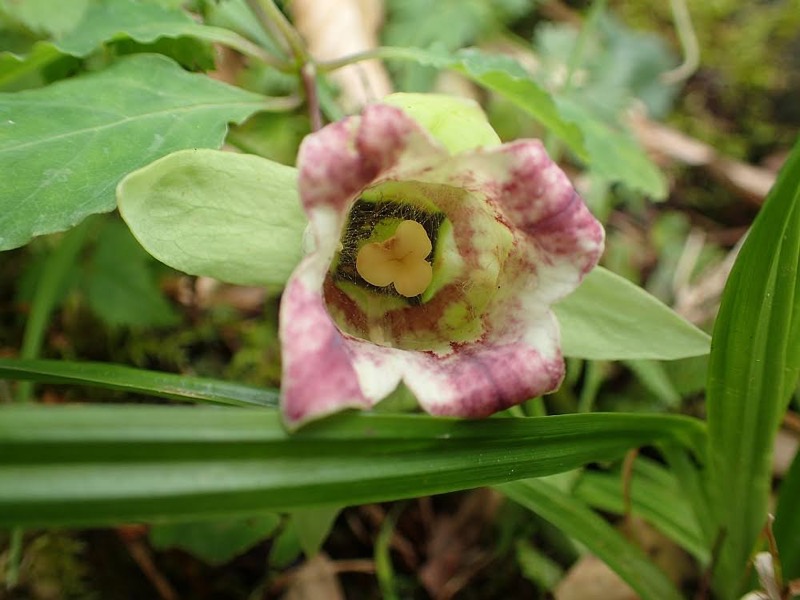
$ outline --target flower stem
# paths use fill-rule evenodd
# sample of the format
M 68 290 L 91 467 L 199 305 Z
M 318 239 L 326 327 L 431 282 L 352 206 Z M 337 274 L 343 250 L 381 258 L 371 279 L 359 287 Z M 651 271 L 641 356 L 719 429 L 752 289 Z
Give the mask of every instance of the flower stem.
M 332 60 L 319 62 L 317 68 L 320 73 L 328 73 L 353 64 L 367 60 L 380 59 L 416 60 L 416 56 L 407 49 L 388 46 L 390 47 L 379 47 L 345 56 Z
M 285 42 L 293 55 L 298 66 L 303 65 L 311 60 L 300 35 L 277 6 L 273 0 L 246 0 L 248 5 L 258 18 L 263 28 L 272 36 L 277 31 Z
M 313 62 L 308 62 L 301 68 L 301 76 L 308 106 L 309 115 L 312 131 L 317 131 L 323 127 L 322 118 L 316 80 L 316 68 Z

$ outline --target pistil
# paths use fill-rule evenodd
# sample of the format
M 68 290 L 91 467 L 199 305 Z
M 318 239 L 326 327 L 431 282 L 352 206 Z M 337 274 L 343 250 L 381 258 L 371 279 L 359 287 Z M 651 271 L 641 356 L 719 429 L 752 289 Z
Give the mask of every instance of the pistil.
M 398 293 L 409 298 L 421 294 L 430 285 L 432 278 L 432 265 L 425 259 L 432 253 L 432 244 L 424 227 L 418 221 L 406 220 L 399 224 L 393 236 L 382 242 L 367 243 L 359 250 L 356 261 L 356 271 L 367 282 L 378 287 L 384 287 L 393 284 Z

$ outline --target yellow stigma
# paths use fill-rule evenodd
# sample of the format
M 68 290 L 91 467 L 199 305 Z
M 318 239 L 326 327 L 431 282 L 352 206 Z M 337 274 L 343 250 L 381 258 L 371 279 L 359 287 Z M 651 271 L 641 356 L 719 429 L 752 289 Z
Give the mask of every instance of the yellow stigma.
M 423 226 L 418 222 L 411 220 L 405 220 L 398 225 L 394 235 L 385 241 L 366 244 L 359 250 L 356 261 L 356 270 L 365 281 L 379 287 L 385 287 L 393 283 L 397 292 L 406 297 L 413 297 L 419 295 L 430 285 L 432 278 L 432 268 L 430 263 L 425 260 L 432 252 L 432 244 Z

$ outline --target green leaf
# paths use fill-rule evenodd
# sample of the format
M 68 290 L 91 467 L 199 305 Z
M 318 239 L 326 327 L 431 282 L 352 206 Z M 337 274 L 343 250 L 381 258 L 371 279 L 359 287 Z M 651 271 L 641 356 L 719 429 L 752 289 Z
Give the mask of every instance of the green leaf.
M 44 383 L 53 383 L 83 385 L 143 394 L 176 400 L 243 406 L 276 407 L 278 400 L 278 391 L 214 379 L 194 377 L 139 369 L 105 363 L 77 362 L 53 360 L 25 360 L 0 358 L 0 379 L 29 380 Z
M 798 141 L 753 225 L 734 265 L 725 288 L 714 330 L 706 397 L 709 431 L 709 495 L 716 528 L 722 540 L 714 581 L 719 597 L 739 597 L 744 583 L 742 577 L 760 532 L 767 519 L 769 493 L 771 488 L 774 437 L 790 397 L 796 388 L 800 366 L 800 189 L 800 145 Z
M 663 572 L 652 563 L 642 550 L 627 540 L 604 519 L 579 500 L 560 490 L 546 480 L 526 480 L 496 486 L 499 491 L 537 514 L 583 544 L 612 569 L 646 600 L 679 600 L 683 597 Z
M 475 82 L 502 95 L 533 117 L 566 144 L 575 155 L 584 160 L 589 158 L 584 146 L 581 132 L 575 125 L 562 118 L 550 94 L 531 78 L 515 60 L 507 56 L 486 54 L 472 49 L 462 51 L 453 55 L 445 53 L 413 48 L 392 47 L 383 49 L 386 58 L 415 61 L 421 64 L 443 69 L 448 68 L 456 70 Z
M 55 10 L 52 0 L 0 0 L 0 18 L 12 20 L 23 25 L 32 31 L 43 35 L 59 36 L 75 28 L 85 13 L 89 4 L 89 0 L 72 0 L 62 3 Z
M 601 267 L 596 267 L 586 278 L 577 290 L 554 307 L 561 326 L 564 355 L 582 358 L 606 360 L 641 359 L 670 360 L 709 353 L 709 336 L 685 320 L 647 292 L 625 279 Z
M 57 83 L 42 89 L 0 95 L 0 250 L 24 245 L 34 236 L 68 229 L 90 214 L 111 211 L 114 207 L 113 189 L 123 175 L 177 149 L 220 146 L 229 121 L 240 122 L 252 113 L 270 108 L 266 98 L 184 71 L 169 59 L 154 55 L 136 55 L 119 61 L 104 71 Z
M 646 520 L 675 542 L 688 551 L 703 565 L 707 565 L 710 559 L 710 553 L 702 532 L 684 492 L 673 475 L 655 463 L 641 457 L 636 460 L 631 483 L 632 511 Z M 625 507 L 622 493 L 623 485 L 621 473 L 617 471 L 613 473 L 587 472 L 583 474 L 574 490 L 575 496 L 597 509 L 624 515 Z
M 660 200 L 666 197 L 668 189 L 664 176 L 639 145 L 631 134 L 607 124 L 594 116 L 582 106 L 571 99 L 560 97 L 555 100 L 560 116 L 567 121 L 575 124 L 581 131 L 588 157 L 585 161 L 590 169 L 606 180 L 614 182 L 620 182 L 632 189 Z
M 513 59 L 506 56 L 485 54 L 477 50 L 469 49 L 456 54 L 457 59 L 451 66 L 477 83 L 500 94 L 536 119 L 540 123 L 566 144 L 574 154 L 583 160 L 591 163 L 593 158 L 587 151 L 580 128 L 580 123 L 572 123 L 560 113 L 560 108 L 555 104 L 551 95 L 530 77 L 524 69 Z
M 165 37 L 170 38 L 189 37 L 206 41 L 224 44 L 245 54 L 258 56 L 264 53 L 246 39 L 231 31 L 223 28 L 206 26 L 196 22 L 186 13 L 177 9 L 171 9 L 152 3 L 144 3 L 131 0 L 102 0 L 92 4 L 83 19 L 71 33 L 57 42 L 56 46 L 61 52 L 75 56 L 85 57 L 106 42 L 118 39 L 129 38 L 141 43 L 151 43 Z
M 6 83 L 24 73 L 47 64 L 63 54 L 79 57 L 87 57 L 105 43 L 122 40 L 131 40 L 144 44 L 150 44 L 166 38 L 172 39 L 187 38 L 226 45 L 246 55 L 262 58 L 266 55 L 264 51 L 243 37 L 227 29 L 199 24 L 182 10 L 131 0 L 98 0 L 89 5 L 88 9 L 78 15 L 79 21 L 73 18 L 69 21 L 70 25 L 59 28 L 65 35 L 55 42 L 42 41 L 37 43 L 30 54 L 24 57 L 7 52 L 0 54 L 0 84 Z M 47 12 L 61 14 L 62 10 L 54 11 L 48 5 Z
M 649 360 L 628 360 L 624 363 L 636 376 L 645 388 L 654 394 L 664 406 L 676 409 L 680 406 L 681 396 L 669 377 L 665 368 L 665 363 Z
M 538 83 L 512 58 L 500 55 L 490 55 L 474 49 L 463 50 L 453 55 L 412 48 L 384 48 L 385 57 L 416 61 L 421 64 L 456 70 L 480 85 L 501 95 L 534 118 L 565 144 L 571 152 L 604 178 L 610 181 L 623 183 L 629 187 L 659 199 L 665 197 L 667 189 L 664 177 L 629 134 L 609 126 L 572 100 L 565 97 L 555 97 Z
M 86 268 L 84 284 L 91 309 L 109 326 L 129 326 L 134 327 L 173 325 L 178 319 L 177 314 L 162 293 L 149 266 L 154 262 L 135 240 L 123 223 L 112 221 L 104 225 L 96 241 L 95 248 Z
M 571 470 L 587 462 L 618 458 L 633 446 L 673 441 L 696 450 L 704 445 L 704 424 L 691 418 L 658 415 L 594 414 L 473 421 L 417 416 L 382 416 L 366 414 L 343 414 L 309 426 L 291 435 L 285 432 L 278 412 L 264 409 L 150 406 L 52 406 L 0 406 L 0 527 L 99 524 L 150 520 L 216 518 L 259 512 L 375 502 L 462 489 Z
M 315 507 L 292 511 L 291 518 L 299 543 L 305 555 L 310 558 L 317 554 L 333 528 L 334 523 L 342 508 L 338 507 Z
M 208 150 L 186 150 L 171 154 L 127 176 L 118 187 L 118 203 L 121 214 L 143 247 L 155 257 L 174 268 L 196 275 L 205 275 L 236 284 L 251 285 L 271 284 L 283 285 L 302 257 L 302 238 L 307 222 L 298 198 L 296 169 L 255 156 Z
M 795 579 L 800 578 L 800 512 L 798 508 L 800 504 L 800 451 L 798 451 L 789 470 L 781 483 L 773 528 L 778 548 L 785 579 Z
M 152 545 L 157 549 L 178 548 L 187 551 L 211 565 L 221 565 L 228 562 L 254 545 L 270 536 L 277 528 L 281 520 L 280 516 L 273 514 L 264 514 L 241 519 L 235 519 L 223 521 L 204 521 L 171 523 L 155 525 L 150 529 L 149 538 Z

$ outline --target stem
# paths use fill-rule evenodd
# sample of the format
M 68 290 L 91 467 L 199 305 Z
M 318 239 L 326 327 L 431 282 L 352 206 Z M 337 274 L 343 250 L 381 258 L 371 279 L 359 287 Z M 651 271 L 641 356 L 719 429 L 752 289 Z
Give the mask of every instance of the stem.
M 294 56 L 297 64 L 304 64 L 309 62 L 310 58 L 300 35 L 277 6 L 273 0 L 246 0 L 249 6 L 259 19 L 262 25 L 268 33 L 272 34 L 274 28 L 278 31 L 283 40 L 287 43 L 290 50 Z
M 58 298 L 59 293 L 65 282 L 70 266 L 74 262 L 82 247 L 88 230 L 87 220 L 63 235 L 59 244 L 48 258 L 38 281 L 29 317 L 25 327 L 20 355 L 21 359 L 36 359 L 40 354 L 49 320 Z M 19 402 L 29 401 L 33 392 L 33 382 L 20 382 L 15 399 Z
M 24 529 L 20 528 L 14 528 L 11 532 L 11 536 L 9 546 L 8 562 L 5 575 L 6 585 L 6 589 L 11 589 L 17 585 L 19 578 L 20 565 L 22 556 L 23 540 Z
M 316 76 L 316 68 L 313 62 L 308 62 L 301 68 L 301 75 L 303 86 L 305 91 L 312 131 L 317 131 L 322 128 L 322 117 L 317 89 Z
M 683 63 L 676 68 L 661 75 L 662 82 L 666 84 L 675 84 L 687 79 L 696 71 L 700 63 L 700 53 L 698 41 L 685 0 L 670 0 L 671 8 L 676 29 L 683 53 Z
M 335 59 L 327 61 L 322 61 L 317 64 L 318 72 L 323 73 L 328 73 L 356 63 L 368 60 L 379 59 L 417 60 L 417 56 L 413 52 L 409 52 L 406 48 L 389 47 L 374 48 Z

